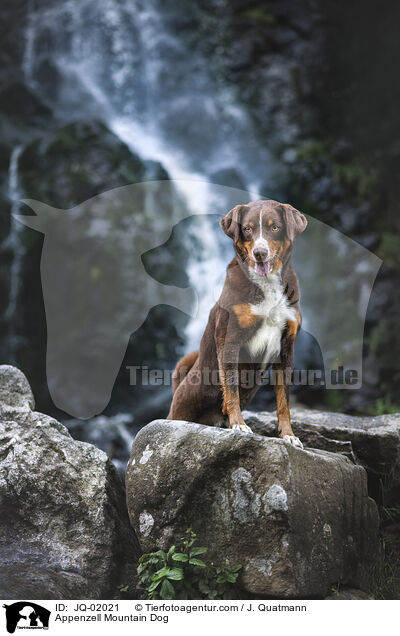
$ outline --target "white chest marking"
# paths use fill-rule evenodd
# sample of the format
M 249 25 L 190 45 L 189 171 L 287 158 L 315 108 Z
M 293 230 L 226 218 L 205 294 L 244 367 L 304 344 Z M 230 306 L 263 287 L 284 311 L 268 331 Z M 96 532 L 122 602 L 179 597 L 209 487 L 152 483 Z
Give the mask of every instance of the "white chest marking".
M 248 349 L 252 358 L 256 358 L 266 363 L 276 361 L 280 353 L 281 341 L 282 333 L 288 320 L 296 320 L 296 313 L 294 309 L 289 307 L 287 297 L 283 294 L 283 290 L 279 272 L 266 277 L 260 277 L 255 272 L 251 272 L 252 280 L 260 286 L 264 295 L 264 299 L 258 304 L 254 305 L 250 305 L 251 310 L 254 315 L 262 317 L 262 321 L 256 332 L 247 344 Z

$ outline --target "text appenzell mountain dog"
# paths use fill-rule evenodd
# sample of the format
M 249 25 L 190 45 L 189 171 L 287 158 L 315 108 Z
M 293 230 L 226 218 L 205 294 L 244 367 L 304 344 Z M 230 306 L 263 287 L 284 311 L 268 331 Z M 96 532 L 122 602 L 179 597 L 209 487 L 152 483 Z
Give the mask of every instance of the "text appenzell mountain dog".
M 168 419 L 185 420 L 211 425 L 222 425 L 228 416 L 229 428 L 251 433 L 251 429 L 244 423 L 241 410 L 256 392 L 260 383 L 242 382 L 243 372 L 247 373 L 246 378 L 256 377 L 255 372 L 265 369 L 272 364 L 280 436 L 286 441 L 301 447 L 301 442 L 293 433 L 290 421 L 288 380 L 293 369 L 294 344 L 301 325 L 300 295 L 297 277 L 290 263 L 295 237 L 306 229 L 307 222 L 305 216 L 290 205 L 271 200 L 261 200 L 234 207 L 220 222 L 222 229 L 233 241 L 236 255 L 228 267 L 224 286 L 220 298 L 213 308 L 198 351 L 186 355 L 178 362 L 173 375 L 173 398 Z

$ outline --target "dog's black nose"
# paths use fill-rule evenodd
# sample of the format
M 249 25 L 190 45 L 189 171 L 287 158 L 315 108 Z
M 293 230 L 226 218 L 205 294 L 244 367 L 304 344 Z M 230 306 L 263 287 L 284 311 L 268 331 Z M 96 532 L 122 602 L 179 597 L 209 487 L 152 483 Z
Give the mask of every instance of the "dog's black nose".
M 253 252 L 254 256 L 254 258 L 258 261 L 263 261 L 267 259 L 268 253 L 267 249 L 263 247 L 256 247 Z

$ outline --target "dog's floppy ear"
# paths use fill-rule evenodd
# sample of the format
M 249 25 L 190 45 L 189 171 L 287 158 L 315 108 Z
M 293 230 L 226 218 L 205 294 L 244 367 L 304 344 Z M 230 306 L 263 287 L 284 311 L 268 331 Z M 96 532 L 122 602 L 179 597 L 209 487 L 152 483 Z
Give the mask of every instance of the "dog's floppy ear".
M 249 208 L 245 205 L 237 205 L 226 214 L 220 221 L 220 225 L 226 235 L 233 239 L 234 244 L 238 241 L 239 237 L 241 220 L 244 212 Z
M 286 233 L 289 240 L 293 242 L 297 235 L 301 234 L 305 230 L 307 225 L 307 221 L 305 216 L 300 212 L 289 204 L 282 204 L 281 208 L 283 220 L 285 224 L 286 229 Z

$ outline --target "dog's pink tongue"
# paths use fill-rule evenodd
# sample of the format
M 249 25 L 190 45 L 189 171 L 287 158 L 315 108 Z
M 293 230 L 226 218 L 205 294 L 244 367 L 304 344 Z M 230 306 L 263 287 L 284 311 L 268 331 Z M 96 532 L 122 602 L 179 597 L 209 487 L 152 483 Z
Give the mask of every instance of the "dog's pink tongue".
M 255 267 L 256 273 L 261 276 L 265 276 L 269 273 L 270 269 L 270 264 L 267 262 L 263 263 L 259 262 L 256 262 Z

